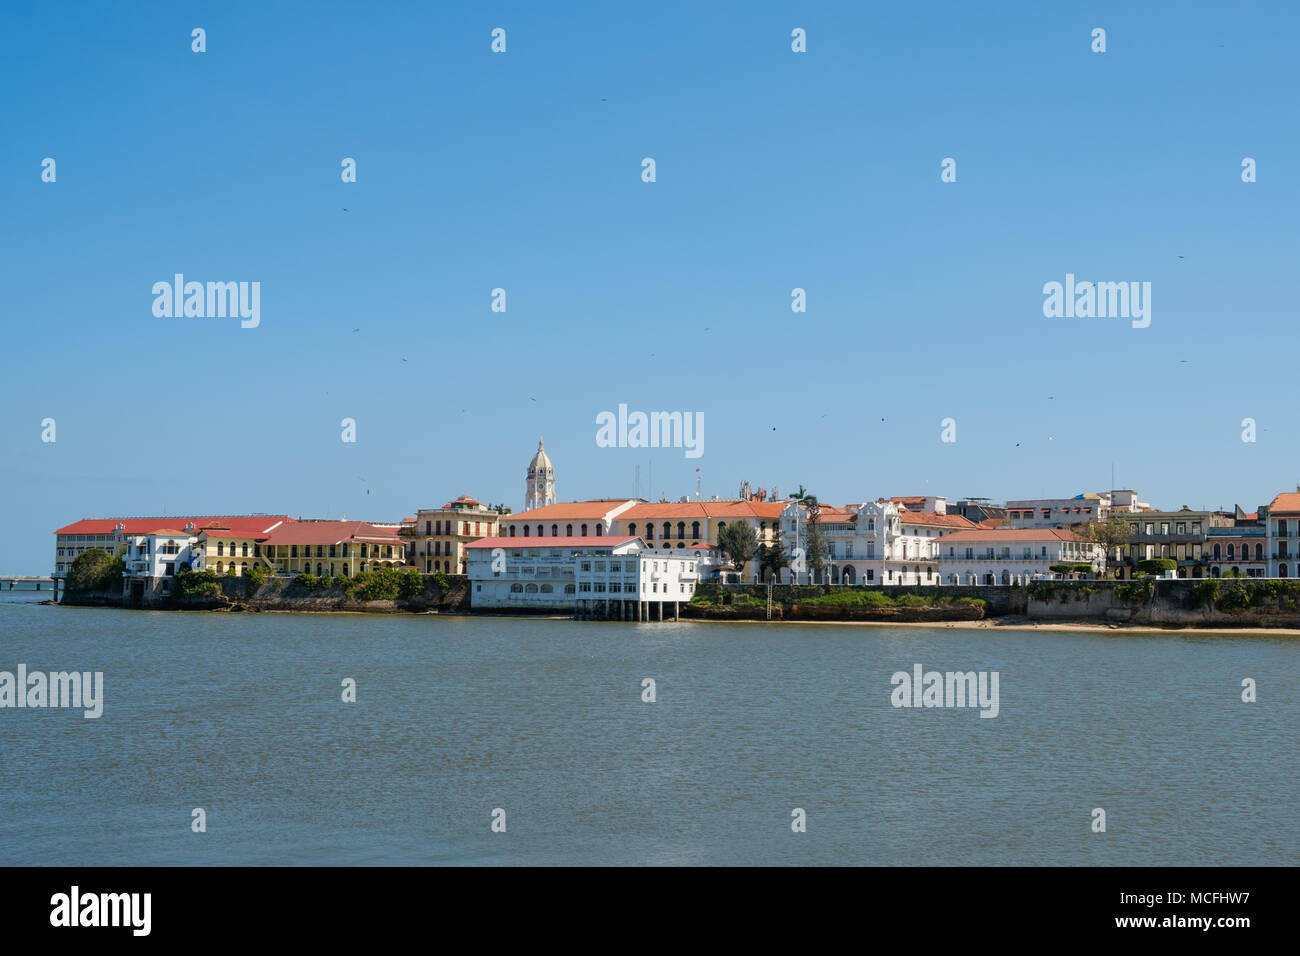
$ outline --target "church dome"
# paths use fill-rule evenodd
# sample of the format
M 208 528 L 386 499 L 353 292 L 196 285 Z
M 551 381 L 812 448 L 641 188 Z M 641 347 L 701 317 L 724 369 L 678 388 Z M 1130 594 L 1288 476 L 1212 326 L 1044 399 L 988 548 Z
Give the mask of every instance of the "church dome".
M 537 452 L 529 464 L 527 474 L 529 478 L 540 477 L 544 478 L 553 476 L 554 470 L 551 462 L 544 450 L 543 442 L 540 438 Z

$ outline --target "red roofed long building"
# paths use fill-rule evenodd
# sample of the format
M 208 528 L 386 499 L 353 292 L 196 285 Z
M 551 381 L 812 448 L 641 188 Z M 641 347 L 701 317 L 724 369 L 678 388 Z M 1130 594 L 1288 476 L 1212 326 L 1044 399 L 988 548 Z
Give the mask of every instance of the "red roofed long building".
M 175 516 L 84 519 L 56 530 L 56 575 L 64 575 L 78 555 L 91 548 L 99 548 L 113 555 L 125 550 L 131 538 L 169 530 L 196 537 L 206 527 L 220 527 L 247 533 L 251 536 L 265 533 L 293 519 L 285 515 L 228 515 L 224 516 Z
M 350 577 L 382 567 L 399 567 L 405 565 L 405 546 L 397 525 L 379 525 L 358 521 L 325 521 L 307 520 L 287 524 L 268 536 L 261 547 L 266 558 L 277 574 L 296 574 L 309 573 L 319 576 L 343 576 Z

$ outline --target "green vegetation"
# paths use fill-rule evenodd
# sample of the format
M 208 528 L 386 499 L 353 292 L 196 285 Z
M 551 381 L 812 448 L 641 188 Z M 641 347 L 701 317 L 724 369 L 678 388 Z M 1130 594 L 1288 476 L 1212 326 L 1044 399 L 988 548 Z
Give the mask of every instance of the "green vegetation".
M 1117 599 L 1124 603 L 1132 605 L 1141 603 L 1149 598 L 1154 588 L 1154 582 L 1149 577 L 1140 577 L 1132 580 L 1117 584 L 1114 589 Z
M 215 572 L 211 570 L 196 572 L 186 568 L 181 568 L 175 575 L 175 586 L 172 593 L 173 597 L 179 599 L 211 598 L 221 596 L 222 592 L 221 584 Z
M 1177 562 L 1173 559 L 1165 558 L 1155 558 L 1139 561 L 1136 566 L 1136 571 L 1141 574 L 1157 575 L 1167 571 L 1176 570 L 1177 566 Z
M 266 582 L 268 578 L 268 574 L 265 566 L 258 564 L 254 564 L 244 576 L 250 589 L 250 593 L 254 593 L 260 589 Z
M 738 570 L 742 569 L 755 553 L 758 546 L 757 535 L 753 527 L 743 520 L 737 520 L 727 524 L 718 534 L 718 546 Z
M 122 560 L 101 549 L 93 548 L 85 551 L 74 560 L 66 577 L 65 586 L 68 593 L 83 593 L 109 591 L 121 592 L 123 585 L 122 577 L 126 567 Z
M 446 593 L 450 586 L 450 581 L 447 575 L 441 571 L 436 571 L 433 575 L 434 583 L 440 593 Z

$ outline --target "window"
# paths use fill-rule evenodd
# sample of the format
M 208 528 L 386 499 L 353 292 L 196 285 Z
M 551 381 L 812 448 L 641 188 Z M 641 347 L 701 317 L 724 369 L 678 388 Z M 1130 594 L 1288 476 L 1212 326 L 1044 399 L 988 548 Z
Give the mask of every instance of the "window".
M 588 534 L 588 525 L 584 523 L 581 526 L 581 536 L 586 537 Z
M 1181 535 L 1186 533 L 1186 522 L 1178 522 L 1176 525 L 1176 533 Z
M 349 543 L 345 541 L 342 545 L 342 557 L 349 557 Z
M 566 524 L 566 536 L 573 536 L 573 528 L 572 524 Z
M 523 585 L 520 583 L 512 583 L 510 587 L 510 593 L 523 593 Z
M 692 536 L 694 539 L 698 539 L 700 534 L 700 526 L 698 521 L 694 521 L 692 524 Z
M 543 583 L 540 587 L 541 593 L 553 593 L 553 585 L 549 583 Z
M 218 540 L 217 545 L 217 556 L 224 556 L 224 542 Z
M 431 527 L 432 523 L 430 520 L 426 520 L 425 525 L 425 535 L 427 536 L 432 534 Z

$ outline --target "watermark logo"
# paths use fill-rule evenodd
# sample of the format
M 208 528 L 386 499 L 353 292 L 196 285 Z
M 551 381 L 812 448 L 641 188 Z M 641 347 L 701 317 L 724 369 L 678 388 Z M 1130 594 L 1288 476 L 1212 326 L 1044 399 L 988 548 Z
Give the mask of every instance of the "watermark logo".
M 1241 178 L 1244 183 L 1252 183 L 1256 182 L 1256 162 L 1253 158 L 1247 157 L 1241 161 L 1242 171 Z
M 981 718 L 995 718 L 999 712 L 999 672 L 976 671 L 943 673 L 936 671 L 923 672 L 922 664 L 916 663 L 911 674 L 900 670 L 890 677 L 894 689 L 891 694 L 891 705 L 896 708 L 948 708 L 979 707 Z
M 191 831 L 197 833 L 206 833 L 206 811 L 202 807 L 197 807 L 192 810 L 192 815 Z
M 340 436 L 343 443 L 356 443 L 357 439 L 356 434 L 356 423 L 355 419 L 349 417 L 341 420 L 340 425 L 342 430 Z
M 191 33 L 192 39 L 192 51 L 198 53 L 202 53 L 206 52 L 206 30 L 203 28 L 194 28 Z
M 506 290 L 501 287 L 491 289 L 491 311 L 504 314 L 507 310 Z
M 957 425 L 954 418 L 948 417 L 941 420 L 941 442 L 946 443 L 956 443 L 957 439 Z
M 498 547 L 491 550 L 491 569 L 494 574 L 498 574 L 505 573 L 507 569 L 507 562 L 505 549 Z
M 643 182 L 650 183 L 656 182 L 656 163 L 654 159 L 650 157 L 645 157 L 641 162 L 642 169 L 641 178 Z
M 1255 703 L 1257 699 L 1256 694 L 1256 681 L 1252 678 L 1247 677 L 1242 679 L 1241 685 L 1243 689 L 1241 695 L 1242 702 L 1249 703 Z
M 1092 52 L 1097 53 L 1106 53 L 1106 29 L 1098 27 L 1093 29 L 1091 33 L 1092 42 L 1091 47 Z
M 56 443 L 56 422 L 54 418 L 44 418 L 41 422 L 41 441 L 44 443 Z
M 801 287 L 797 287 L 791 290 L 791 311 L 795 313 L 806 313 L 806 290 Z
M 656 701 L 656 681 L 652 678 L 648 677 L 641 680 L 641 685 L 642 689 L 641 698 L 643 702 L 651 703 Z
M 493 809 L 491 813 L 491 831 L 494 833 L 503 833 L 507 832 L 506 811 L 502 808 L 498 807 Z
M 41 178 L 43 182 L 50 183 L 56 182 L 56 162 L 52 157 L 47 157 L 42 160 L 41 165 L 42 169 Z
M 160 318 L 185 317 L 209 318 L 240 317 L 242 328 L 256 328 L 260 323 L 260 281 L 212 282 L 203 283 L 194 281 L 186 282 L 182 274 L 177 273 L 171 282 L 161 281 L 154 283 L 151 291 L 154 296 L 153 315 Z
M 357 699 L 357 683 L 355 678 L 343 678 L 341 684 L 342 688 L 341 697 L 342 702 L 349 703 L 355 703 Z
M 601 411 L 594 420 L 597 426 L 596 443 L 600 448 L 685 448 L 685 458 L 696 459 L 703 455 L 704 416 L 702 412 L 657 411 L 648 413 L 640 411 L 629 412 L 626 403 L 619 403 L 617 415 L 610 411 Z
M 1151 282 L 1097 282 L 1085 281 L 1076 283 L 1074 274 L 1067 273 L 1064 284 L 1054 281 L 1046 282 L 1042 288 L 1044 296 L 1043 315 L 1049 318 L 1065 317 L 1132 318 L 1132 328 L 1147 328 L 1151 321 Z
M 51 906 L 50 925 L 56 927 L 129 927 L 137 937 L 148 936 L 151 930 L 151 893 L 95 893 L 82 894 L 78 886 L 73 885 L 68 894 L 56 893 L 50 899 Z
M 0 708 L 82 708 L 85 719 L 99 718 L 103 712 L 103 672 L 28 672 L 26 664 L 19 664 L 16 673 L 0 670 Z
M 1256 423 L 1254 419 L 1248 417 L 1242 419 L 1241 426 L 1242 427 L 1241 440 L 1244 443 L 1256 443 Z
M 791 46 L 792 51 L 796 53 L 806 53 L 806 31 L 802 28 L 795 27 L 791 32 L 792 41 Z
M 955 183 L 957 180 L 957 165 L 954 158 L 944 158 L 941 162 L 941 182 L 950 183 Z
M 490 48 L 493 53 L 507 53 L 507 37 L 505 28 L 496 27 L 491 32 L 491 43 Z
M 356 160 L 350 157 L 344 157 L 341 162 L 341 171 L 340 175 L 342 183 L 354 183 L 357 181 Z
M 791 812 L 792 819 L 791 826 L 792 833 L 806 833 L 806 811 L 802 808 L 794 808 Z
M 1102 808 L 1094 808 L 1091 813 L 1091 832 L 1106 833 L 1106 811 Z

